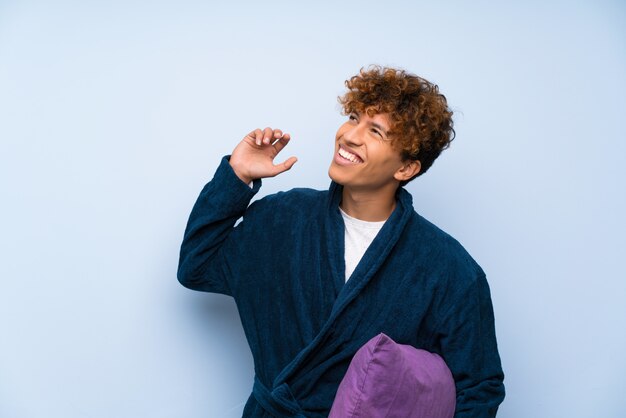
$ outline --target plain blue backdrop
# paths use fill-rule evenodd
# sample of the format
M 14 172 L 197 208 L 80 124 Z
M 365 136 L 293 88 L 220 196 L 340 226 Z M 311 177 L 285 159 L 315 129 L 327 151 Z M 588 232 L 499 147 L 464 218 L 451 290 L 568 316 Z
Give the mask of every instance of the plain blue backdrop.
M 490 280 L 507 393 L 499 418 L 626 417 L 626 275 L 625 271 L 626 149 L 623 122 L 626 116 L 626 7 L 619 1 L 430 2 L 402 1 L 231 2 L 227 6 L 198 1 L 4 1 L 0 1 L 0 412 L 2 418 L 188 418 L 240 416 L 252 385 L 253 365 L 234 305 L 229 297 L 189 291 L 176 282 L 178 252 L 187 218 L 200 189 L 212 176 L 218 164 L 252 128 L 271 126 L 291 132 L 293 139 L 278 160 L 297 155 L 300 161 L 287 173 L 265 181 L 258 197 L 294 187 L 326 188 L 335 132 L 343 120 L 336 99 L 344 90 L 344 80 L 371 63 L 402 67 L 438 84 L 455 112 L 457 138 L 426 175 L 408 185 L 417 211 L 457 238 L 483 267 Z

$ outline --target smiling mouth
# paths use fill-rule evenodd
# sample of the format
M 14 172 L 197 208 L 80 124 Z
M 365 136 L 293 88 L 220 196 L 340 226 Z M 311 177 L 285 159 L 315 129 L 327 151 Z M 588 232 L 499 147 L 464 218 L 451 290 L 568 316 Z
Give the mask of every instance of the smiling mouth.
M 340 146 L 339 147 L 338 152 L 339 156 L 346 160 L 356 164 L 365 162 L 360 158 L 360 157 L 346 150 Z

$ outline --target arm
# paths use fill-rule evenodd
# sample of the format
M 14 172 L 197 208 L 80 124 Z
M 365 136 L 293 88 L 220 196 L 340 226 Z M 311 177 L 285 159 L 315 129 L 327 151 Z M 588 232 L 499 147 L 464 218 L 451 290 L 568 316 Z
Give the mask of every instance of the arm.
M 212 180 L 205 185 L 195 203 L 188 220 L 180 250 L 179 262 L 177 276 L 180 283 L 190 289 L 232 295 L 229 282 L 230 260 L 237 260 L 240 249 L 238 245 L 243 236 L 245 227 L 242 222 L 234 228 L 236 221 L 244 215 L 250 201 L 262 184 L 261 180 L 255 181 L 252 189 L 238 178 L 229 163 L 231 156 L 224 156 Z
M 498 351 L 495 330 L 493 309 L 488 284 L 485 276 L 482 272 L 476 279 L 469 282 L 453 298 L 451 306 L 441 319 L 437 332 L 442 355 L 453 374 L 457 391 L 457 401 L 455 418 L 486 418 L 495 417 L 499 404 L 503 401 L 505 394 L 503 382 L 504 376 Z
M 289 134 L 284 134 L 279 130 L 267 128 L 263 131 L 258 129 L 247 135 L 235 149 L 230 157 L 223 158 L 213 178 L 202 190 L 193 208 L 188 221 L 181 246 L 177 276 L 180 283 L 191 289 L 232 295 L 231 280 L 232 263 L 240 259 L 245 238 L 245 214 L 249 203 L 261 186 L 261 178 L 274 176 L 291 168 L 296 161 L 295 156 L 278 165 L 274 165 L 272 161 L 290 140 Z M 244 215 L 244 221 L 234 228 L 235 222 Z M 252 189 L 246 184 L 254 180 Z

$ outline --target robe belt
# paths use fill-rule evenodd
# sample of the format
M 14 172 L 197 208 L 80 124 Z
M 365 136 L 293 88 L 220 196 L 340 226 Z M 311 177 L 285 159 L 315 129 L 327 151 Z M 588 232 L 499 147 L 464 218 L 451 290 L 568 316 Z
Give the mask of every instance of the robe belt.
M 269 413 L 278 418 L 306 418 L 300 406 L 297 402 L 286 383 L 283 383 L 270 391 L 255 375 L 253 389 L 253 394 L 260 406 Z

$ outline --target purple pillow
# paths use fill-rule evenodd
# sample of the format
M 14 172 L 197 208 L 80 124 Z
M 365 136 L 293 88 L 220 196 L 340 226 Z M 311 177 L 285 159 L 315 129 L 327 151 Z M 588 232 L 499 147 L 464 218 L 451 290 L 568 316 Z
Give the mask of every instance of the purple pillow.
M 456 400 L 456 392 L 454 380 L 448 367 L 439 355 L 415 348 L 411 346 L 398 344 L 386 335 L 381 333 L 369 341 L 356 352 L 345 375 L 340 384 L 328 418 L 452 418 L 455 412 Z

